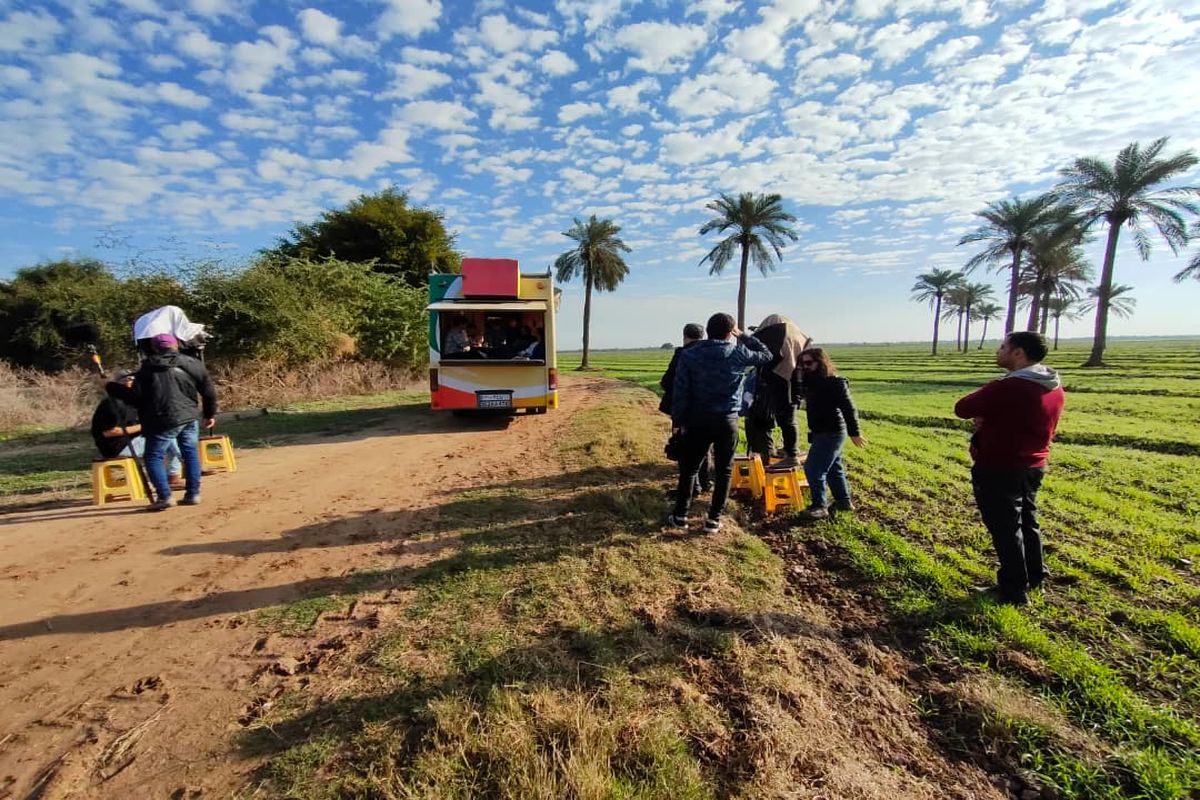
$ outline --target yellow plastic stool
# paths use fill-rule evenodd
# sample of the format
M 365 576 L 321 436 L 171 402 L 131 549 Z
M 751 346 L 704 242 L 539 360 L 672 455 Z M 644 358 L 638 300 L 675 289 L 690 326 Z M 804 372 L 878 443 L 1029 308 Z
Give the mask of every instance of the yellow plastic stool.
M 199 448 L 201 467 L 202 472 L 221 470 L 232 472 L 237 470 L 236 461 L 231 443 L 227 435 L 216 435 L 199 438 Z
M 746 490 L 756 499 L 762 496 L 767 482 L 763 465 L 760 456 L 754 454 L 734 457 L 731 485 L 731 491 Z
M 766 511 L 771 514 L 781 507 L 798 510 L 805 508 L 804 491 L 808 486 L 807 480 L 800 477 L 798 468 L 784 472 L 772 472 L 766 473 L 766 484 L 764 494 L 764 500 Z
M 93 461 L 91 471 L 93 505 L 101 506 L 108 502 L 127 499 L 132 500 L 145 499 L 149 496 L 134 458 L 130 457 L 122 457 L 111 459 Z

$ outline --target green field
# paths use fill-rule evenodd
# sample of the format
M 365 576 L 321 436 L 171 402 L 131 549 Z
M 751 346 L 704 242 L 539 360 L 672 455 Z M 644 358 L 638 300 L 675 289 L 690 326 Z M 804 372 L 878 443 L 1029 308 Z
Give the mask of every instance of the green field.
M 978 709 L 979 735 L 988 732 L 1043 784 L 1071 797 L 1183 798 L 1200 791 L 1200 342 L 1175 340 L 1114 344 L 1106 355 L 1108 369 L 1082 370 L 1085 348 L 1078 344 L 1051 354 L 1046 362 L 1061 369 L 1069 397 L 1041 497 L 1052 583 L 1025 610 L 981 605 L 970 600 L 972 589 L 993 579 L 991 547 L 970 499 L 966 427 L 951 414 L 955 399 L 998 374 L 990 348 L 930 357 L 925 347 L 851 346 L 829 348 L 861 408 L 869 448 L 846 453 L 859 511 L 854 517 L 791 529 L 796 539 L 833 544 L 868 592 L 882 600 L 924 658 L 955 672 L 996 677 L 1049 704 L 1068 721 L 1069 730 L 1000 709 Z M 669 351 L 592 352 L 591 367 L 655 390 Z M 935 698 L 922 698 L 932 719 L 962 715 Z

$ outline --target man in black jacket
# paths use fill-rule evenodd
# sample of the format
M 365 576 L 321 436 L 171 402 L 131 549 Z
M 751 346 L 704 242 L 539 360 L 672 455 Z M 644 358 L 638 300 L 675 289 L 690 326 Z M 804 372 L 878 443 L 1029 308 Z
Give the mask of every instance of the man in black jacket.
M 115 382 L 106 385 L 108 394 L 137 406 L 146 443 L 145 456 L 147 470 L 156 494 L 156 500 L 149 510 L 161 511 L 174 506 L 163 457 L 172 441 L 177 443 L 184 464 L 185 492 L 182 504 L 199 505 L 201 472 L 198 444 L 200 420 L 202 416 L 205 429 L 211 429 L 215 424 L 217 401 L 214 384 L 200 360 L 178 353 L 178 341 L 170 333 L 152 337 L 154 353 L 143 361 L 130 388 Z
M 94 411 L 90 428 L 93 439 L 102 458 L 111 459 L 126 456 L 143 457 L 145 441 L 142 433 L 137 410 L 128 403 L 115 397 L 104 397 Z M 172 489 L 184 488 L 177 448 L 172 445 L 166 454 L 169 484 Z M 134 371 L 122 369 L 114 375 L 113 381 L 127 388 L 134 386 Z
M 666 371 L 660 380 L 660 385 L 663 390 L 663 395 L 659 405 L 660 412 L 671 415 L 674 389 L 674 382 L 679 360 L 683 351 L 691 347 L 704 338 L 705 334 L 704 327 L 697 323 L 687 323 L 682 330 L 683 345 L 675 349 Z M 701 462 L 696 483 L 691 491 L 694 498 L 711 490 L 711 449 Z

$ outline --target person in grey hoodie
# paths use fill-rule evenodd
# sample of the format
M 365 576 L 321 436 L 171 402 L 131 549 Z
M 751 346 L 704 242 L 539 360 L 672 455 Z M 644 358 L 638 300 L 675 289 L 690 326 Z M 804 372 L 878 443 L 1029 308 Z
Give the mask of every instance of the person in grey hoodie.
M 971 439 L 972 483 L 976 503 L 1000 560 L 997 585 L 985 591 L 1003 603 L 1019 605 L 1027 602 L 1027 590 L 1040 588 L 1046 576 L 1043 558 L 1042 534 L 1037 517 L 1037 496 L 1045 471 L 1050 447 L 1066 399 L 1058 372 L 1040 363 L 1047 353 L 1045 338 L 1034 331 L 1010 332 L 996 352 L 997 365 L 1009 371 L 1005 376 L 960 399 L 953 408 L 956 416 L 974 420 L 975 432 Z
M 707 338 L 681 351 L 674 379 L 671 411 L 673 428 L 683 436 L 683 450 L 679 462 L 679 478 L 674 509 L 668 517 L 668 527 L 683 528 L 688 524 L 687 515 L 698 470 L 710 447 L 713 451 L 713 495 L 704 529 L 711 531 L 720 530 L 720 517 L 728 495 L 734 453 L 738 438 L 738 412 L 741 402 L 742 386 L 747 368 L 769 363 L 773 357 L 766 345 L 751 336 L 743 334 L 729 314 L 719 313 L 711 316 L 706 325 Z

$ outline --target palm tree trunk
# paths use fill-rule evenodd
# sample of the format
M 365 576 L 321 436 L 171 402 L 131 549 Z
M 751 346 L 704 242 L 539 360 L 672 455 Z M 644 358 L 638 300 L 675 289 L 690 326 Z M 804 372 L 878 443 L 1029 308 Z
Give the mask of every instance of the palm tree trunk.
M 970 332 L 969 333 L 970 323 L 970 305 L 968 304 L 965 309 L 964 313 L 965 321 L 963 339 L 963 353 L 969 352 Z
M 983 329 L 981 337 L 980 342 L 977 349 L 982 350 L 986 337 L 987 329 L 989 318 L 985 317 L 983 321 Z
M 936 302 L 933 329 L 932 355 L 936 356 L 937 352 L 939 333 L 940 314 L 941 310 L 942 297 L 940 293 L 936 297 Z
M 1093 343 L 1091 352 L 1083 367 L 1099 367 L 1104 366 L 1102 359 L 1106 344 L 1106 336 L 1110 294 L 1113 277 L 1116 248 L 1121 225 L 1109 219 L 1109 230 L 1097 301 Z
M 1055 323 L 1054 330 L 1054 339 L 1053 348 L 1055 351 L 1058 349 L 1059 335 L 1059 330 L 1061 317 L 1059 315 L 1055 315 L 1054 319 Z
M 1005 326 L 1006 335 L 1014 330 L 1018 296 L 1018 283 L 1022 251 L 1023 247 L 1019 246 L 1015 249 L 1011 269 L 1008 304 Z
M 960 352 L 963 348 L 962 343 L 962 335 L 963 315 L 961 309 L 958 312 L 957 320 L 956 339 L 956 352 Z
M 1035 277 L 1034 285 L 1031 294 L 1031 298 L 1030 311 L 1027 324 L 1026 329 L 1030 331 L 1036 330 L 1040 312 L 1042 292 L 1041 288 L 1043 279 L 1040 269 Z
M 1043 292 L 1040 324 L 1038 330 L 1044 336 L 1047 330 L 1049 313 L 1049 309 L 1051 297 L 1051 291 L 1048 286 Z
M 737 327 L 741 330 L 745 329 L 744 320 L 747 291 L 749 248 L 748 242 L 743 239 L 742 247 L 738 299 L 737 304 Z
M 588 368 L 589 364 L 588 362 L 590 339 L 590 320 L 592 287 L 593 281 L 590 269 L 588 269 L 585 276 L 585 301 L 583 315 L 583 351 L 580 369 Z

